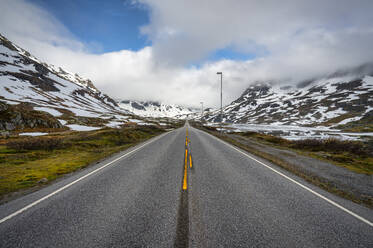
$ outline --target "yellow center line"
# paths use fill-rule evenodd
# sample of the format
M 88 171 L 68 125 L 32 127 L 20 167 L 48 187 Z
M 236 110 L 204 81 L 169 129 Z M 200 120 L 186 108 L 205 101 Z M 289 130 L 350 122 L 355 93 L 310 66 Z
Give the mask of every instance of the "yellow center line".
M 192 159 L 190 154 L 189 156 L 190 164 L 190 168 L 192 168 Z
M 187 155 L 188 151 L 186 148 L 185 153 L 185 160 L 184 175 L 183 186 L 183 190 L 187 190 L 187 165 L 188 153 Z
M 185 160 L 184 171 L 183 186 L 183 190 L 187 190 L 187 177 L 188 161 L 188 129 L 186 126 L 186 132 L 185 149 Z M 191 157 L 189 154 L 190 158 L 190 166 L 192 166 Z

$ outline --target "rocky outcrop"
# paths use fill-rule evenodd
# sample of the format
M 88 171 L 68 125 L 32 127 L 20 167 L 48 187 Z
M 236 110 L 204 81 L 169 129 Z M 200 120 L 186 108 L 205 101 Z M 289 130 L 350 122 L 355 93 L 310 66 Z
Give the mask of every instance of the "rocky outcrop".
M 27 104 L 9 105 L 5 103 L 0 101 L 0 130 L 8 131 L 21 130 L 25 128 L 63 128 L 63 125 L 53 116 L 45 112 L 33 110 L 31 105 Z

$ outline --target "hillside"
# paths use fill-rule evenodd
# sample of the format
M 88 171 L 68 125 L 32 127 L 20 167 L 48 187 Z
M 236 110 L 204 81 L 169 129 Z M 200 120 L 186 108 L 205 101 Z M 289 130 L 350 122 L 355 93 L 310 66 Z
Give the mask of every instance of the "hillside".
M 125 121 L 130 113 L 120 108 L 114 100 L 97 89 L 90 80 L 83 78 L 76 74 L 72 74 L 61 68 L 46 64 L 42 62 L 23 49 L 14 44 L 3 36 L 0 35 L 0 130 L 12 131 L 17 130 L 43 128 L 76 129 L 90 129 L 86 126 L 112 126 Z
M 365 75 L 348 74 L 346 75 L 329 77 L 287 86 L 260 82 L 254 84 L 247 88 L 239 98 L 223 108 L 223 122 L 232 123 L 259 124 L 291 125 L 306 126 L 331 126 L 341 128 L 360 128 L 371 129 L 373 121 L 373 74 Z M 205 118 L 207 121 L 216 122 L 220 122 L 220 116 L 218 111 L 206 113 Z

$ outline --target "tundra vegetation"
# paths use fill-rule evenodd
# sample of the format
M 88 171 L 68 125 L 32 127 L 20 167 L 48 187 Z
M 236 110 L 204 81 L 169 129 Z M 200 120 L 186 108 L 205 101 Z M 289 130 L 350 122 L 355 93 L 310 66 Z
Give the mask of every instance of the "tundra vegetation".
M 24 191 L 29 188 L 35 189 L 60 177 L 66 174 L 83 168 L 108 156 L 125 149 L 164 132 L 169 128 L 180 126 L 181 123 L 161 127 L 153 125 L 149 126 L 140 126 L 134 124 L 124 125 L 121 129 L 106 128 L 99 130 L 83 132 L 71 131 L 67 131 L 52 133 L 44 136 L 34 137 L 25 137 L 23 136 L 0 139 L 0 201 L 6 201 L 10 199 L 15 195 L 11 192 Z

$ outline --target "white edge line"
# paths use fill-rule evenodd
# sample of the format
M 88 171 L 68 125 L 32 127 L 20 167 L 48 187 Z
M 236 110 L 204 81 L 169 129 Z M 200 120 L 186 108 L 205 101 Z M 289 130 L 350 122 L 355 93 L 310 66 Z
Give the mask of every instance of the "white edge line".
M 373 227 L 373 223 L 372 222 L 349 210 L 337 203 L 318 193 L 306 186 L 300 183 L 284 174 L 280 172 L 268 165 L 258 160 L 228 143 L 206 132 L 199 130 L 200 131 L 205 133 L 211 136 L 219 141 L 235 150 L 244 155 L 264 166 L 269 169 L 299 186 L 315 195 L 331 204 L 347 213 L 372 227 Z
M 20 209 L 9 215 L 5 217 L 0 220 L 0 224 L 20 214 L 30 208 L 51 197 L 71 186 L 82 180 L 114 163 L 123 158 L 139 150 L 145 146 L 172 132 L 173 131 L 170 131 L 159 136 L 152 140 L 147 142 L 139 147 L 123 155 L 104 165 L 79 178 L 70 183 L 41 198 Z

